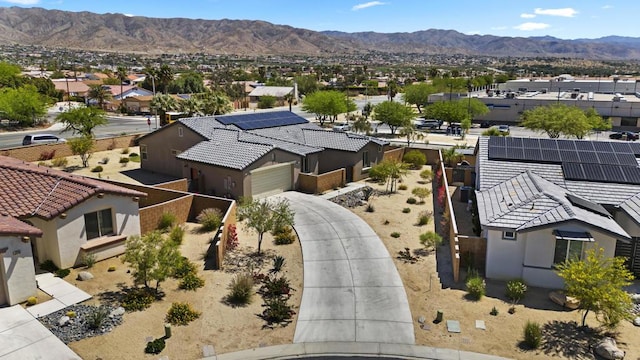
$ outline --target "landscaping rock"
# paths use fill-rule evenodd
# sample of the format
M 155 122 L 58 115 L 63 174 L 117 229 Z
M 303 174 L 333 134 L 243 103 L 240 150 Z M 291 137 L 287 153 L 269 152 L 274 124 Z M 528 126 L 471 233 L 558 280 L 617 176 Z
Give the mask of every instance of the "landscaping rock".
M 109 317 L 112 318 L 117 316 L 121 316 L 125 313 L 125 309 L 123 307 L 119 307 L 110 312 Z
M 328 200 L 347 208 L 353 208 L 358 206 L 367 205 L 367 194 L 370 194 L 369 197 L 381 194 L 382 193 L 368 186 L 339 195 Z
M 640 317 L 636 317 L 633 321 L 633 324 L 636 326 L 640 326 Z
M 68 316 L 63 316 L 59 318 L 58 323 L 59 326 L 63 326 L 67 325 L 70 321 L 70 317 Z
M 609 337 L 606 337 L 597 344 L 595 348 L 595 352 L 600 356 L 604 358 L 604 359 L 613 360 L 623 359 L 626 353 L 618 348 L 614 339 Z
M 635 304 L 639 304 L 640 302 L 640 294 L 632 294 L 631 296 L 632 300 Z
M 78 273 L 77 280 L 82 281 L 86 281 L 94 278 L 94 277 L 91 273 L 86 271 L 83 271 Z
M 99 329 L 91 329 L 87 322 L 88 317 L 96 310 L 94 306 L 76 304 L 37 319 L 57 337 L 66 344 L 72 342 L 81 340 L 85 338 L 100 335 L 111 332 L 114 327 L 123 323 L 122 315 L 116 315 L 112 317 L 107 317 L 102 324 Z M 69 320 L 64 325 L 60 325 L 60 321 L 63 317 L 67 317 L 66 313 L 70 311 L 75 312 L 76 316 L 73 320 Z M 104 306 L 110 315 L 116 308 L 109 306 Z

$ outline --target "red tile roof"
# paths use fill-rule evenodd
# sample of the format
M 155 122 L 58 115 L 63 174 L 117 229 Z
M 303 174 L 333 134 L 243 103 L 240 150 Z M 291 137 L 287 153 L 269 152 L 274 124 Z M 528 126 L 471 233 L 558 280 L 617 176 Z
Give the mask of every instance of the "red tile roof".
M 43 235 L 43 232 L 39 229 L 31 225 L 25 223 L 15 218 L 8 216 L 4 215 L 0 215 L 0 236 L 14 235 L 15 236 L 35 236 L 39 237 Z
M 36 216 L 48 220 L 57 216 L 98 193 L 106 193 L 127 196 L 146 196 L 145 193 L 110 184 L 94 179 L 70 174 L 66 172 L 24 162 L 10 157 L 0 156 L 0 214 L 12 216 L 18 218 Z

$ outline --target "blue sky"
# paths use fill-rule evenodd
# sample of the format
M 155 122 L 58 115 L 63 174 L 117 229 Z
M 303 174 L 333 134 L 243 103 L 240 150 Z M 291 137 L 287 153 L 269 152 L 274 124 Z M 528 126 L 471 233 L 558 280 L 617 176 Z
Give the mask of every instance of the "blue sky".
M 640 1 L 601 1 L 587 0 L 579 1 L 465 0 L 383 0 L 377 1 L 359 0 L 215 0 L 98 0 L 0 0 L 0 6 L 38 7 L 71 11 L 87 11 L 99 13 L 119 13 L 136 16 L 157 17 L 178 17 L 208 19 L 238 19 L 261 20 L 273 23 L 315 30 L 336 30 L 350 32 L 370 31 L 383 32 L 410 32 L 429 29 L 452 29 L 467 34 L 529 37 L 548 35 L 564 39 L 593 38 L 612 35 L 640 37 L 637 16 L 640 12 Z

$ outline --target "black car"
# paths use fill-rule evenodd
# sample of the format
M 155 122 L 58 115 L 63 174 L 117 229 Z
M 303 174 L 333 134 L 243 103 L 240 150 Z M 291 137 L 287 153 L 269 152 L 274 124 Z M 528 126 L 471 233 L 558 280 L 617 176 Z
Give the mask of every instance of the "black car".
M 623 132 L 618 132 L 610 134 L 609 138 L 612 139 L 634 141 L 638 140 L 639 136 L 638 133 L 633 132 L 629 131 L 621 131 Z

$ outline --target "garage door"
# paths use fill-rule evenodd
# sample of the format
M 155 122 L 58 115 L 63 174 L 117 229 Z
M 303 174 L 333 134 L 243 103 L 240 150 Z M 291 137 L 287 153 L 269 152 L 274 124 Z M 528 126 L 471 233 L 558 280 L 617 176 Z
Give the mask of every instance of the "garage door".
M 261 168 L 251 171 L 251 180 L 252 198 L 257 199 L 264 198 L 268 196 L 277 194 L 292 189 L 292 164 L 289 163 L 285 164 L 279 164 Z

